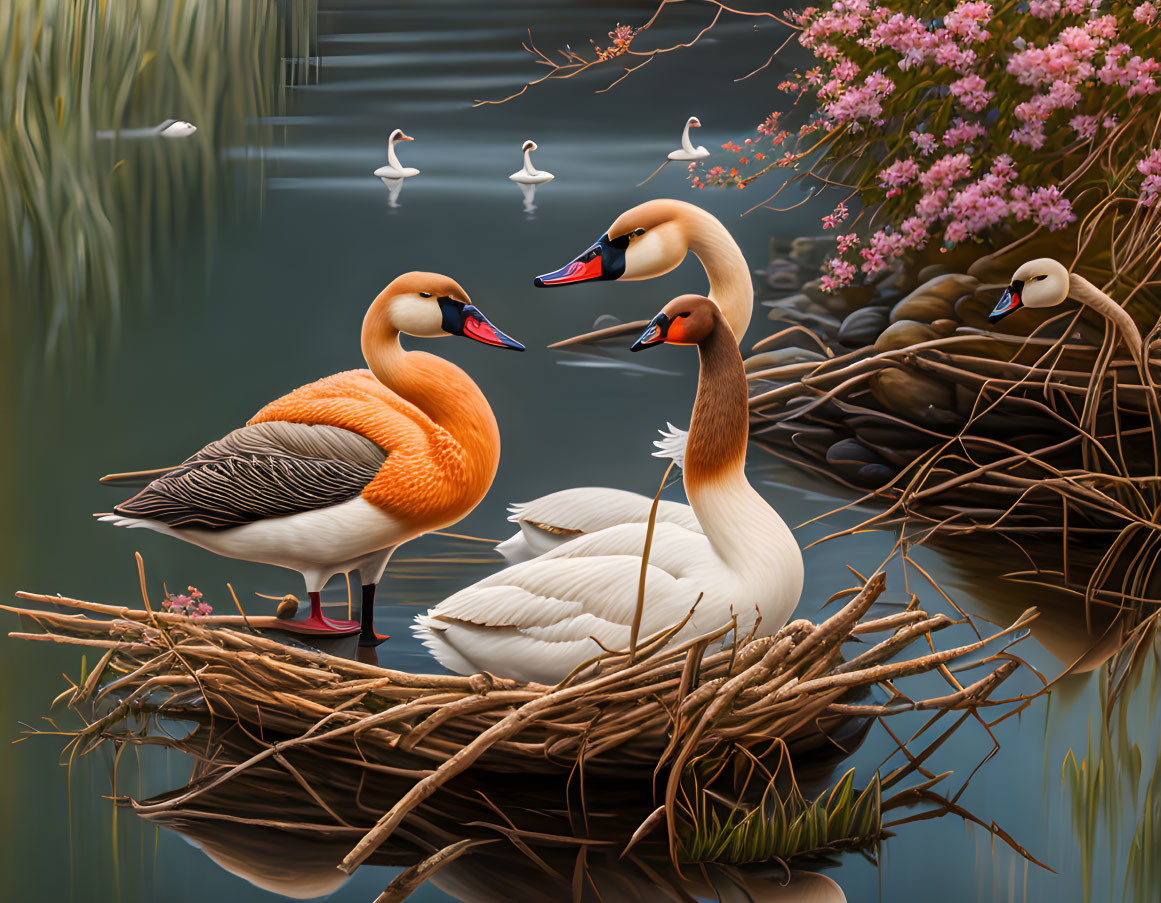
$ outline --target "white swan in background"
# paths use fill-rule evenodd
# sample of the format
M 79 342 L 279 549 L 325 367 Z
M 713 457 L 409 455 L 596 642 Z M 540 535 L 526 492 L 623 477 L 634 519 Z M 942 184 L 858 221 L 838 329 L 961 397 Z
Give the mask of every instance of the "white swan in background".
M 554 174 L 546 171 L 537 170 L 531 162 L 531 152 L 538 149 L 538 145 L 533 141 L 529 139 L 522 146 L 523 158 L 524 162 L 523 167 L 509 176 L 510 180 L 523 185 L 537 185 L 547 183 L 555 178 Z
M 689 162 L 704 159 L 711 154 L 704 146 L 694 147 L 691 141 L 689 132 L 691 127 L 700 127 L 701 123 L 697 117 L 693 116 L 688 119 L 683 129 L 680 148 L 671 152 L 667 156 L 669 161 L 682 161 Z
M 690 252 L 699 258 L 709 278 L 708 297 L 718 305 L 738 342 L 742 340 L 753 312 L 753 289 L 749 270 L 742 252 L 728 231 L 715 217 L 695 205 L 675 200 L 657 198 L 623 212 L 595 244 L 562 269 L 537 278 L 537 286 L 552 286 L 595 280 L 633 281 L 661 276 L 675 268 Z M 511 520 L 520 529 L 496 548 L 511 564 L 528 559 L 578 536 L 618 524 L 647 522 L 653 502 L 652 497 L 622 490 L 587 488 L 562 490 L 510 508 Z M 656 445 L 655 456 L 672 459 L 681 467 L 687 433 L 669 423 Z M 668 501 L 659 504 L 657 521 L 687 524 L 692 515 L 688 506 Z M 623 324 L 619 332 L 643 329 L 644 320 Z M 584 335 L 559 344 L 584 341 Z
M 409 178 L 417 175 L 421 172 L 413 167 L 404 167 L 399 160 L 395 151 L 395 142 L 400 141 L 413 141 L 413 138 L 405 134 L 402 129 L 395 128 L 388 137 L 388 164 L 380 167 L 374 171 L 374 175 L 382 179 L 391 188 L 390 180 L 396 180 Z
M 787 524 L 750 484 L 744 470 L 748 433 L 748 384 L 734 334 L 716 303 L 702 296 L 684 295 L 664 306 L 632 348 L 636 350 L 664 343 L 698 346 L 701 367 L 683 474 L 689 503 L 704 534 L 670 522 L 656 524 L 645 572 L 645 586 L 638 638 L 646 638 L 689 619 L 673 639 L 677 642 L 713 631 L 737 619 L 741 635 L 756 627 L 760 635 L 772 635 L 786 623 L 798 602 L 804 577 L 801 552 Z M 554 684 L 605 648 L 627 649 L 631 640 L 648 525 L 630 522 L 576 538 L 537 558 L 507 568 L 460 591 L 416 619 L 415 632 L 441 664 L 458 673 L 488 672 L 522 680 Z
M 1043 308 L 1057 306 L 1070 297 L 1097 312 L 1114 324 L 1144 377 L 1144 354 L 1143 341 L 1136 323 L 1124 308 L 1082 276 L 1071 272 L 1062 264 L 1053 258 L 1039 258 L 1027 262 L 1018 268 L 1012 276 L 1010 284 L 989 316 L 990 322 L 995 323 L 1022 307 Z
M 154 137 L 177 138 L 186 137 L 193 134 L 197 131 L 197 127 L 188 121 L 172 119 L 167 119 L 154 126 L 118 130 L 101 130 L 96 133 L 96 137 L 100 139 L 111 139 L 116 137 L 127 138 L 145 138 Z

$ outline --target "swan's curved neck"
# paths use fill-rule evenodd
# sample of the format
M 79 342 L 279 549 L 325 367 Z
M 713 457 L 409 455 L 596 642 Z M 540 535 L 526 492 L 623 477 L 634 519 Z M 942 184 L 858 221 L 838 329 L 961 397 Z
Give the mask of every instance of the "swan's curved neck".
M 389 138 L 388 147 L 388 161 L 389 165 L 397 169 L 401 169 L 403 168 L 396 154 L 395 145 L 397 139 L 394 135 Z
M 690 123 L 687 121 L 683 131 L 681 141 L 683 149 L 691 154 L 696 152 L 695 148 L 692 144 L 690 137 Z
M 1070 296 L 1096 311 L 1112 322 L 1120 332 L 1122 337 L 1139 369 L 1143 369 L 1143 341 L 1136 323 L 1126 311 L 1111 298 L 1082 276 L 1074 273 L 1070 275 Z
M 709 279 L 708 297 L 718 305 L 738 343 L 743 339 L 753 313 L 754 295 L 749 268 L 740 248 L 725 227 L 712 215 L 698 209 L 697 219 L 688 231 L 688 249 L 698 257 Z
M 398 331 L 386 319 L 386 313 L 373 307 L 365 319 L 362 337 L 362 351 L 369 367 L 378 381 L 423 412 L 437 425 L 452 434 L 460 444 L 485 461 L 491 459 L 493 474 L 499 451 L 499 431 L 491 408 L 479 387 L 461 368 L 443 358 L 421 351 L 407 351 L 401 345 Z
M 781 516 L 751 487 L 744 470 L 748 433 L 747 383 L 739 350 L 723 319 L 719 317 L 717 328 L 698 346 L 701 364 L 698 388 L 686 449 L 683 474 L 688 500 L 715 552 L 733 570 L 745 575 L 764 575 L 773 567 L 793 566 L 781 561 L 781 551 L 798 553 L 793 537 Z
M 531 161 L 531 149 L 529 149 L 524 151 L 523 158 L 524 156 L 524 172 L 529 175 L 535 175 L 536 171 Z

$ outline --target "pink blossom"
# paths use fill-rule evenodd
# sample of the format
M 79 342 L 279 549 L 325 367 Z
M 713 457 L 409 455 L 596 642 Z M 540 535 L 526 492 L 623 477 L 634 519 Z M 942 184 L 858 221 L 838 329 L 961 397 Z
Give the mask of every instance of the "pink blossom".
M 971 166 L 971 159 L 966 153 L 948 154 L 933 163 L 928 170 L 919 176 L 920 185 L 926 189 L 950 187 L 953 183 L 967 176 Z
M 981 76 L 974 74 L 964 77 L 952 83 L 949 88 L 952 95 L 956 97 L 965 108 L 972 112 L 981 112 L 992 97 L 994 92 L 987 91 L 985 81 Z
M 1141 186 L 1141 192 L 1138 203 L 1145 206 L 1151 206 L 1161 193 L 1161 147 L 1152 150 L 1148 156 L 1136 164 L 1136 168 L 1145 177 Z
M 835 277 L 845 283 L 849 283 L 854 276 L 856 271 L 855 265 L 842 259 L 834 258 L 830 263 L 831 271 Z
M 1097 116 L 1080 114 L 1073 117 L 1069 121 L 1069 125 L 1081 138 L 1090 139 L 1095 136 L 1099 124 Z
M 857 234 L 853 233 L 847 233 L 843 235 L 837 236 L 836 240 L 838 249 L 841 254 L 845 254 L 859 244 L 859 238 Z
M 880 171 L 879 178 L 881 186 L 887 188 L 887 197 L 893 197 L 901 193 L 903 187 L 913 182 L 919 172 L 919 167 L 913 158 L 909 157 L 891 164 Z
M 984 136 L 986 132 L 983 126 L 977 123 L 968 123 L 958 117 L 943 135 L 943 145 L 953 147 L 963 144 L 968 144 Z
M 920 249 L 925 245 L 928 239 L 928 227 L 920 217 L 914 216 L 906 219 L 902 222 L 900 229 L 905 247 L 911 249 Z
M 837 228 L 841 223 L 847 219 L 849 215 L 849 211 L 843 202 L 836 206 L 831 214 L 822 217 L 822 224 L 824 229 Z
M 1052 19 L 1060 13 L 1061 9 L 1061 0 L 1030 0 L 1029 5 L 1029 11 L 1033 16 L 1044 19 Z
M 1069 201 L 1056 186 L 1046 186 L 1034 190 L 1029 196 L 1028 200 L 1031 211 L 1038 222 L 1053 231 L 1063 228 L 1076 220 Z
M 1144 24 L 1152 24 L 1157 17 L 1158 11 L 1154 3 L 1150 2 L 1143 2 L 1134 9 L 1133 18 L 1136 22 Z
M 909 134 L 910 139 L 914 142 L 922 155 L 927 156 L 936 148 L 936 139 L 934 135 L 930 133 L 923 133 L 912 130 Z
M 968 230 L 964 223 L 957 221 L 953 221 L 948 223 L 944 230 L 944 238 L 946 243 L 952 244 L 956 244 L 964 240 L 968 237 Z
M 947 31 L 970 42 L 978 42 L 987 37 L 987 32 L 983 27 L 990 21 L 993 12 L 990 2 L 962 2 L 944 16 L 944 25 Z

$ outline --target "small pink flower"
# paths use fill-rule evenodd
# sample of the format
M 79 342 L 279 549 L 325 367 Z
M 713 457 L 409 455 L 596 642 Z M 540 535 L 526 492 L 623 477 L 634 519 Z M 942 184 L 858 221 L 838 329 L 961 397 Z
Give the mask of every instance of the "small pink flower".
M 1136 22 L 1144 24 L 1152 24 L 1158 16 L 1158 10 L 1154 3 L 1150 2 L 1144 2 L 1135 8 L 1133 14 L 1133 18 Z
M 836 206 L 831 214 L 822 217 L 822 224 L 824 229 L 837 228 L 841 223 L 847 219 L 849 215 L 849 211 L 843 202 Z
M 986 83 L 981 76 L 974 74 L 963 77 L 952 83 L 949 87 L 951 94 L 956 97 L 965 108 L 972 112 L 981 112 L 995 93 L 986 90 Z

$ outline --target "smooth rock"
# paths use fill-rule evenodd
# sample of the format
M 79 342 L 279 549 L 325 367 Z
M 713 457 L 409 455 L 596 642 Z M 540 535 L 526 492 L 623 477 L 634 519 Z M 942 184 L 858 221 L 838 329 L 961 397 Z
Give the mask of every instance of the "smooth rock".
M 744 366 L 747 373 L 753 373 L 789 364 L 809 362 L 823 362 L 828 358 L 819 351 L 798 347 L 785 347 L 772 350 L 763 351 L 745 359 Z
M 871 391 L 875 398 L 891 410 L 909 420 L 929 426 L 942 426 L 962 419 L 954 409 L 955 403 L 953 386 L 903 368 L 891 368 L 875 375 L 870 382 Z
M 918 296 L 914 293 L 898 303 L 891 311 L 890 318 L 891 322 L 906 320 L 928 323 L 938 319 L 948 319 L 954 317 L 954 307 L 950 301 L 930 295 Z
M 867 306 L 853 312 L 843 320 L 838 332 L 838 341 L 846 347 L 857 348 L 872 344 L 889 324 L 889 311 L 883 307 Z
M 888 325 L 875 341 L 874 348 L 878 351 L 896 350 L 938 338 L 939 334 L 927 324 L 905 320 L 901 320 Z

